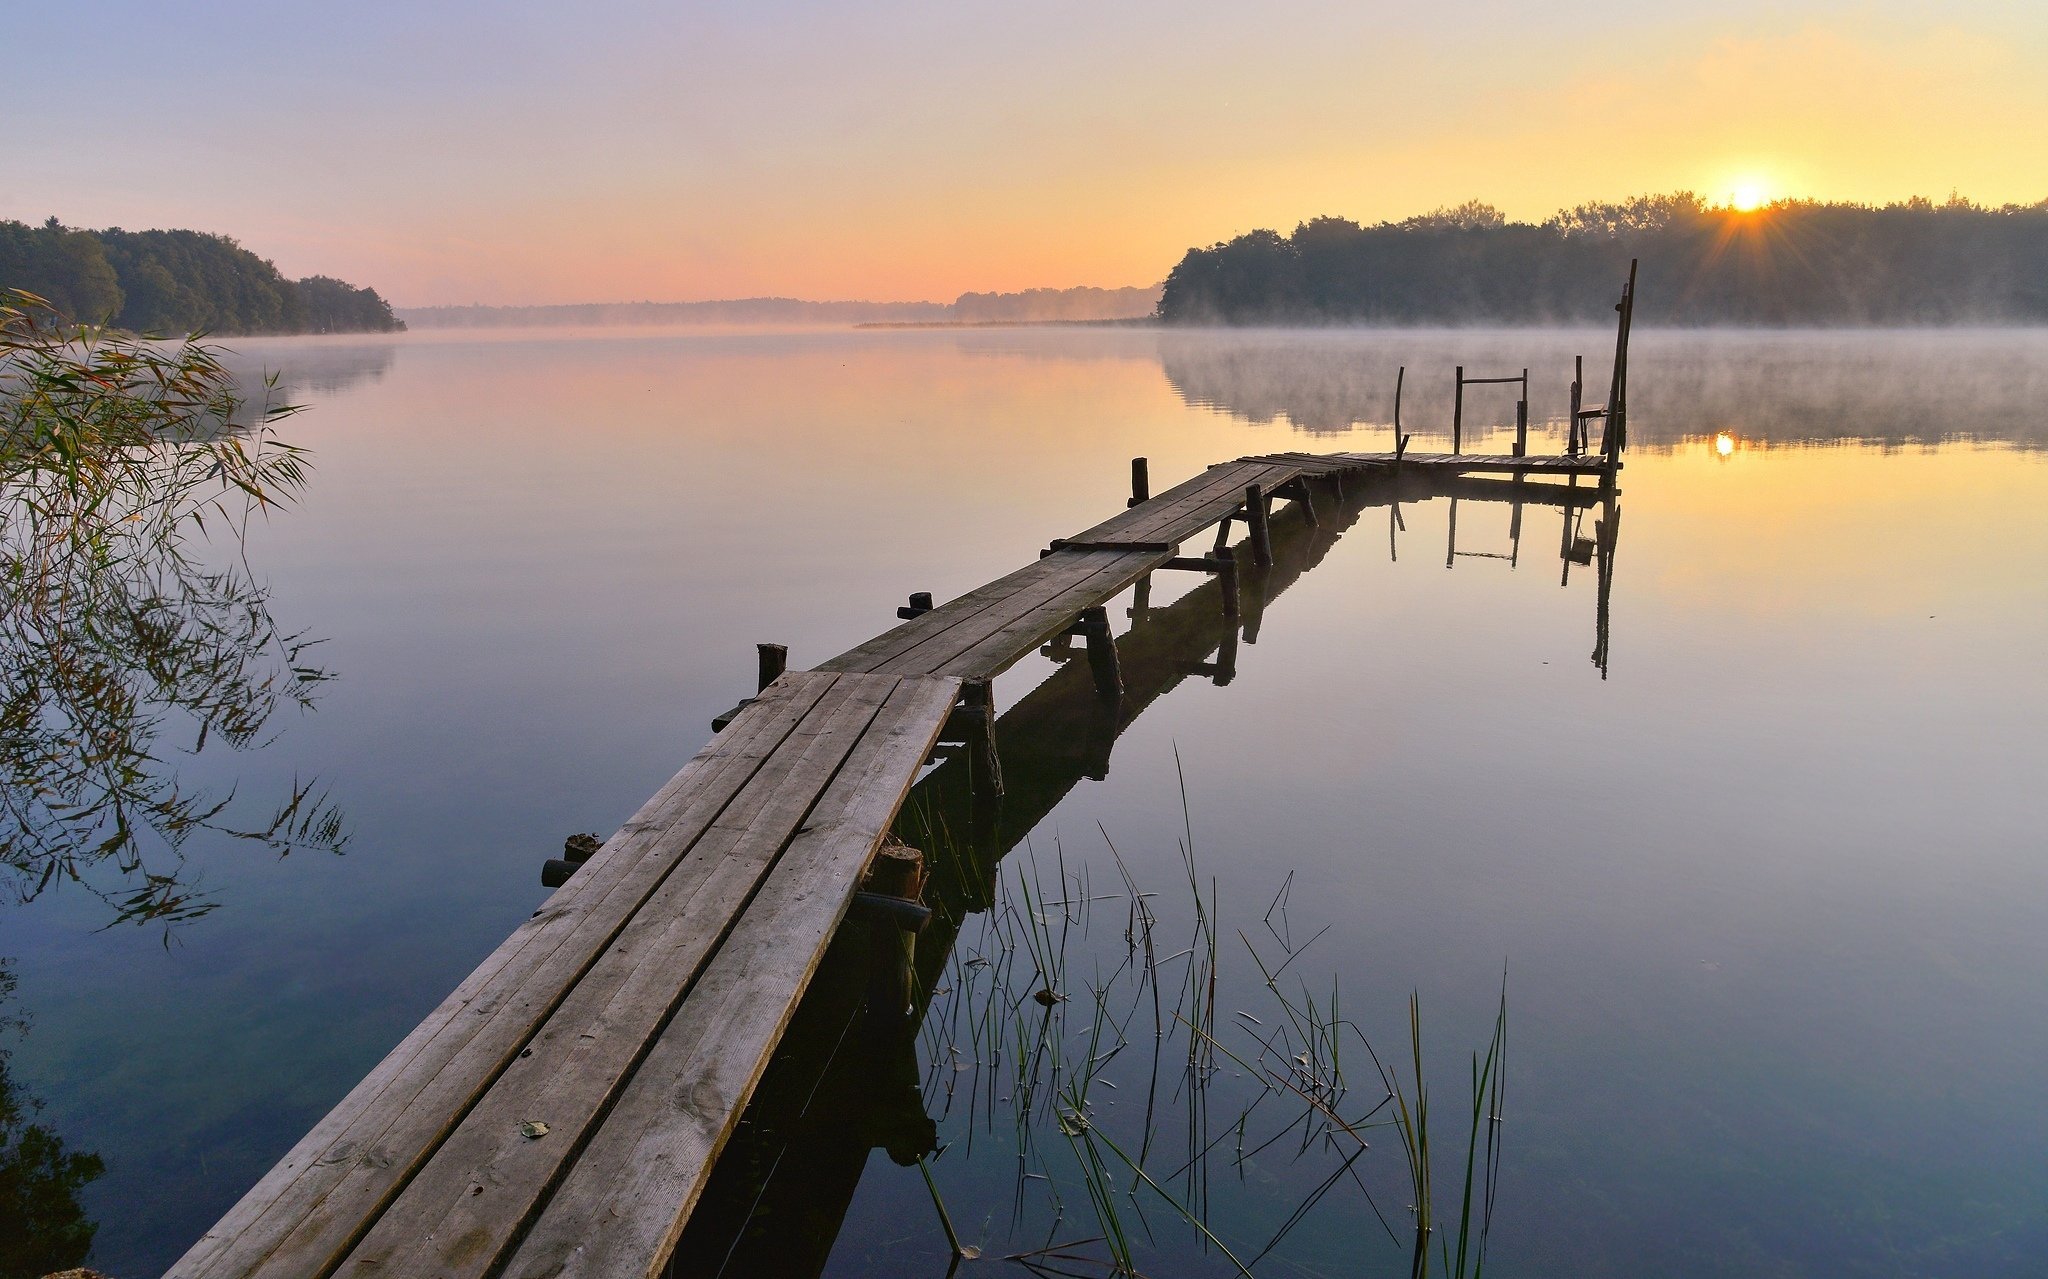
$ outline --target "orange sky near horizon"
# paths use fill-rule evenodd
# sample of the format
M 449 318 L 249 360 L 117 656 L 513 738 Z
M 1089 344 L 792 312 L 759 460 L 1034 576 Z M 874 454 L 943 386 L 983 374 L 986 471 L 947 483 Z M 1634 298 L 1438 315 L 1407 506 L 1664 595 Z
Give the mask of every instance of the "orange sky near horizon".
M 1689 188 L 1716 202 L 1747 194 L 1881 201 L 1953 191 L 1993 205 L 2048 196 L 2048 6 L 1775 5 L 1739 0 L 1702 13 L 1647 14 L 1610 0 L 1563 12 L 1505 0 L 1420 15 L 1305 0 L 1254 11 L 1165 5 L 834 9 L 778 3 L 673 13 L 641 0 L 609 0 L 573 11 L 539 3 L 421 15 L 373 3 L 348 16 L 220 1 L 208 32 L 250 53 L 239 93 L 188 116 L 145 107 L 177 79 L 182 25 L 139 3 L 112 52 L 59 35 L 8 111 L 22 125 L 0 135 L 0 216 L 84 225 L 180 225 L 229 233 L 292 275 L 326 273 L 373 285 L 399 305 L 694 299 L 749 296 L 949 300 L 962 291 L 1156 283 L 1188 247 L 1325 213 L 1377 222 L 1475 198 L 1532 221 L 1579 201 Z M 78 131 L 62 95 L 39 91 L 93 64 L 117 126 Z M 280 48 L 292 57 L 272 66 L 253 51 Z

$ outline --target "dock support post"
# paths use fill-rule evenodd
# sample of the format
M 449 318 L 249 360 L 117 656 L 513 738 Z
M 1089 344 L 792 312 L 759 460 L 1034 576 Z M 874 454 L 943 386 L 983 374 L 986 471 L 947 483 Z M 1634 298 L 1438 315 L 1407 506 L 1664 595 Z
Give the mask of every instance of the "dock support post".
M 1288 494 L 1300 504 L 1308 525 L 1312 528 L 1319 528 L 1321 523 L 1317 509 L 1311 480 L 1303 475 L 1290 486 Z
M 1525 397 L 1517 402 L 1516 411 L 1516 435 L 1514 447 L 1514 457 L 1525 457 L 1527 453 L 1528 411 L 1528 403 Z
M 1088 657 L 1097 692 L 1106 701 L 1115 702 L 1121 700 L 1123 689 L 1115 643 L 1105 608 L 1096 606 L 1083 611 L 1080 616 L 1080 624 L 1086 637 Z
M 1575 356 L 1575 372 L 1570 388 L 1567 453 L 1574 456 L 1579 455 L 1583 450 L 1583 425 L 1581 417 L 1583 394 L 1583 356 Z
M 1449 500 L 1446 568 L 1453 568 L 1456 555 L 1456 531 L 1458 498 L 1453 494 Z
M 1134 622 L 1141 623 L 1147 619 L 1151 610 L 1150 600 L 1151 590 L 1151 574 L 1147 573 L 1139 578 L 1133 586 L 1132 606 L 1128 611 L 1128 615 Z
M 962 700 L 972 719 L 979 721 L 971 727 L 970 785 L 976 793 L 998 798 L 1004 793 L 1004 782 L 996 740 L 992 680 L 971 680 L 963 685 Z
M 1464 366 L 1457 366 L 1454 398 L 1453 443 L 1453 454 L 1457 455 L 1462 453 L 1462 399 L 1464 382 Z
M 1221 595 L 1223 617 L 1234 622 L 1241 613 L 1238 565 L 1232 548 L 1226 546 L 1215 550 L 1209 558 L 1215 562 L 1214 570 Z
M 787 668 L 787 646 L 779 644 L 761 643 L 757 645 L 758 665 L 758 680 L 757 691 L 765 691 Z
M 1150 499 L 1148 457 L 1136 457 L 1131 459 L 1131 484 L 1132 494 L 1126 506 L 1134 507 Z
M 916 927 L 894 922 L 881 909 L 867 912 L 870 926 L 870 961 L 868 1002 L 871 1013 L 891 1024 L 899 1023 L 911 1013 Z M 922 852 L 891 839 L 877 851 L 862 891 L 874 898 L 898 900 L 920 907 L 926 872 Z M 914 912 L 904 911 L 905 920 Z
M 1244 500 L 1245 516 L 1249 530 L 1254 562 L 1259 568 L 1270 567 L 1273 562 L 1269 534 L 1267 496 L 1258 484 L 1246 486 Z

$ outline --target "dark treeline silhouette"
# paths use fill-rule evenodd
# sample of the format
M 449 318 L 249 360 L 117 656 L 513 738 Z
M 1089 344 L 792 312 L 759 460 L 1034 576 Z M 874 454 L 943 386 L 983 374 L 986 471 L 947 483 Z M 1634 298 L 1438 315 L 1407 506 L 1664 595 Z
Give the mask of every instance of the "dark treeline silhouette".
M 405 328 L 377 291 L 320 275 L 294 281 L 229 237 L 187 230 L 87 230 L 64 227 L 53 217 L 40 226 L 0 220 L 0 288 L 20 289 L 43 297 L 65 318 L 150 334 L 274 334 L 396 331 Z
M 1691 192 L 1577 206 L 1539 224 L 1509 222 L 1496 210 L 1477 201 L 1398 222 L 1366 226 L 1333 216 L 1311 219 L 1286 236 L 1260 229 L 1208 248 L 1190 249 L 1166 280 L 1158 315 L 1170 322 L 1242 324 L 1548 322 L 1606 321 L 1611 315 L 1616 282 L 1634 257 L 1642 262 L 1640 319 L 1647 323 L 1776 325 L 2037 322 L 2048 320 L 2048 203 L 1987 208 L 1953 196 L 1943 204 L 1920 198 L 1884 206 L 1786 200 L 1748 211 L 1709 205 Z

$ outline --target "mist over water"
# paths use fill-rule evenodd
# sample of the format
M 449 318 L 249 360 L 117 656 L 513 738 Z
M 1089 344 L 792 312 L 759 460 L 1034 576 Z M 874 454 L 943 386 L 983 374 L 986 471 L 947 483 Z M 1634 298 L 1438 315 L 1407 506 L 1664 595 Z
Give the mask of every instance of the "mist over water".
M 1041 874 L 1114 881 L 1103 830 L 1146 888 L 1178 882 L 1182 774 L 1202 867 L 1233 922 L 1257 921 L 1291 872 L 1295 931 L 1334 926 L 1292 969 L 1342 998 L 1376 1046 L 1404 1048 L 1406 996 L 1421 992 L 1437 1106 L 1454 1111 L 1509 970 L 1507 1140 L 1489 1270 L 1506 1275 L 2026 1275 L 2046 1246 L 2048 1117 L 2029 1104 L 2048 1039 L 2043 721 L 2048 709 L 2047 456 L 2048 333 L 1638 333 L 1610 612 L 1603 620 L 1595 574 L 1562 561 L 1574 531 L 1558 508 L 1469 501 L 1427 501 L 1363 510 L 1266 609 L 1227 682 L 1179 674 L 1101 757 L 1073 770 L 1028 839 Z M 231 779 L 261 788 L 317 775 L 351 818 L 349 855 L 270 859 L 230 845 L 189 850 L 221 907 L 164 945 L 60 891 L 0 919 L 0 946 L 33 1026 L 8 1063 L 13 1087 L 46 1103 L 40 1120 L 107 1166 L 81 1197 L 100 1229 L 92 1264 L 121 1279 L 158 1273 L 543 899 L 537 868 L 571 831 L 610 831 L 709 737 L 709 719 L 751 688 L 755 641 L 783 641 L 803 668 L 887 628 L 908 591 L 959 595 L 1123 506 L 1130 456 L 1149 456 L 1155 489 L 1247 452 L 1388 448 L 1395 368 L 1408 365 L 1402 417 L 1418 448 L 1442 447 L 1452 374 L 1531 374 L 1533 421 L 1560 417 L 1574 353 L 1602 401 L 1611 332 L 1029 330 L 460 335 L 230 343 L 312 407 L 289 426 L 317 463 L 304 503 L 269 520 L 249 549 L 281 623 L 321 635 L 331 691 Z M 872 1157 L 823 1256 L 831 1276 L 944 1273 L 944 1245 L 918 1173 Z M 956 1220 L 992 1253 L 1038 1244 L 1011 1229 L 1016 1151 L 957 1109 L 942 1116 L 938 1176 Z M 1330 1196 L 1296 1227 L 1271 1273 L 1406 1273 L 1360 1201 Z M 1269 1234 L 1301 1174 L 1262 1157 L 1211 1181 L 1212 1223 L 1233 1244 Z M 1155 1212 L 1153 1274 L 1234 1273 Z M 1255 973 L 1241 948 L 1222 956 L 1225 1009 L 1257 1012 Z M 1014 707 L 1063 668 L 1035 656 L 998 681 L 997 706 Z M 1512 422 L 1512 391 L 1483 386 L 1467 402 L 1468 430 Z M 1122 931 L 1099 920 L 1070 963 L 1115 965 Z M 1159 579 L 1155 609 L 1192 587 Z
M 1630 447 L 1662 448 L 1727 432 L 1764 445 L 1866 440 L 1897 444 L 1969 440 L 2009 442 L 2031 450 L 2048 442 L 2048 330 L 2032 328 L 1902 330 L 1636 330 L 1631 349 Z M 1612 329 L 1271 329 L 1167 328 L 1122 333 L 968 337 L 966 349 L 1017 357 L 1123 358 L 1155 361 L 1184 401 L 1257 424 L 1283 424 L 1311 434 L 1339 434 L 1363 427 L 1391 431 L 1397 375 L 1403 366 L 1402 427 L 1425 443 L 1449 438 L 1455 368 L 1462 364 L 1469 378 L 1529 375 L 1531 425 L 1562 437 L 1576 357 L 1584 357 L 1586 405 L 1605 404 L 1614 353 Z M 1464 420 L 1467 432 L 1513 427 L 1515 388 L 1469 387 Z

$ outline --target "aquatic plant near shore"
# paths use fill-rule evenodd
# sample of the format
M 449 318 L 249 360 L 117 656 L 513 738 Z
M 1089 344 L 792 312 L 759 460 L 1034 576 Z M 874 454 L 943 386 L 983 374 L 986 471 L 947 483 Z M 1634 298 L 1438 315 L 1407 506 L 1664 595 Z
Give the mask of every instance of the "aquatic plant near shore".
M 340 849 L 345 837 L 339 813 L 313 785 L 296 783 L 266 819 L 245 819 L 230 809 L 235 796 L 181 786 L 173 760 L 220 741 L 236 751 L 259 745 L 282 706 L 308 707 L 328 672 L 308 660 L 314 640 L 279 628 L 240 550 L 251 519 L 289 501 L 307 481 L 305 454 L 275 437 L 274 425 L 297 409 L 282 403 L 245 404 L 214 349 L 196 342 L 162 345 L 59 324 L 40 298 L 14 291 L 0 294 L 0 896 L 24 902 L 67 880 L 98 894 L 125 920 L 178 923 L 212 908 L 184 878 L 184 845 L 200 831 L 258 843 L 281 854 L 301 847 Z
M 964 935 L 934 990 L 923 1030 L 927 1105 L 965 1154 L 989 1138 L 1015 1160 L 1008 1238 L 1044 1231 L 1041 1243 L 1004 1256 L 1037 1273 L 1138 1275 L 1166 1260 L 1160 1214 L 1189 1231 L 1183 1245 L 1214 1255 L 1221 1272 L 1247 1276 L 1273 1258 L 1312 1212 L 1342 1205 L 1376 1223 L 1414 1278 L 1475 1279 L 1482 1271 L 1497 1183 L 1506 1027 L 1505 986 L 1490 1046 L 1473 1057 L 1474 1117 L 1460 1201 L 1438 1213 L 1422 1060 L 1419 996 L 1408 1005 L 1412 1080 L 1389 1070 L 1342 1003 L 1336 977 L 1318 994 L 1304 977 L 1304 957 L 1329 928 L 1298 938 L 1288 915 L 1294 876 L 1285 878 L 1260 921 L 1234 931 L 1248 966 L 1224 982 L 1223 912 L 1217 883 L 1199 871 L 1190 824 L 1180 848 L 1183 881 L 1167 900 L 1142 888 L 1105 830 L 1104 846 L 1118 882 L 1103 885 L 1058 842 L 1044 859 L 1028 844 L 1010 863 L 979 930 Z M 1406 1167 L 1369 1159 L 1371 1130 L 1391 1128 L 1400 1139 Z M 1380 1202 L 1405 1188 L 1411 1220 L 1398 1229 Z M 1189 930 L 1169 954 L 1161 938 L 1182 923 Z M 925 1176 L 943 1175 L 948 1147 L 942 1145 Z M 1372 1063 L 1363 1094 L 1351 1077 L 1361 1062 Z M 1075 1232 L 1066 1219 L 1075 1208 L 1090 1226 Z M 1236 1183 L 1212 1189 L 1212 1166 Z M 948 1220 L 949 1246 L 962 1248 Z

